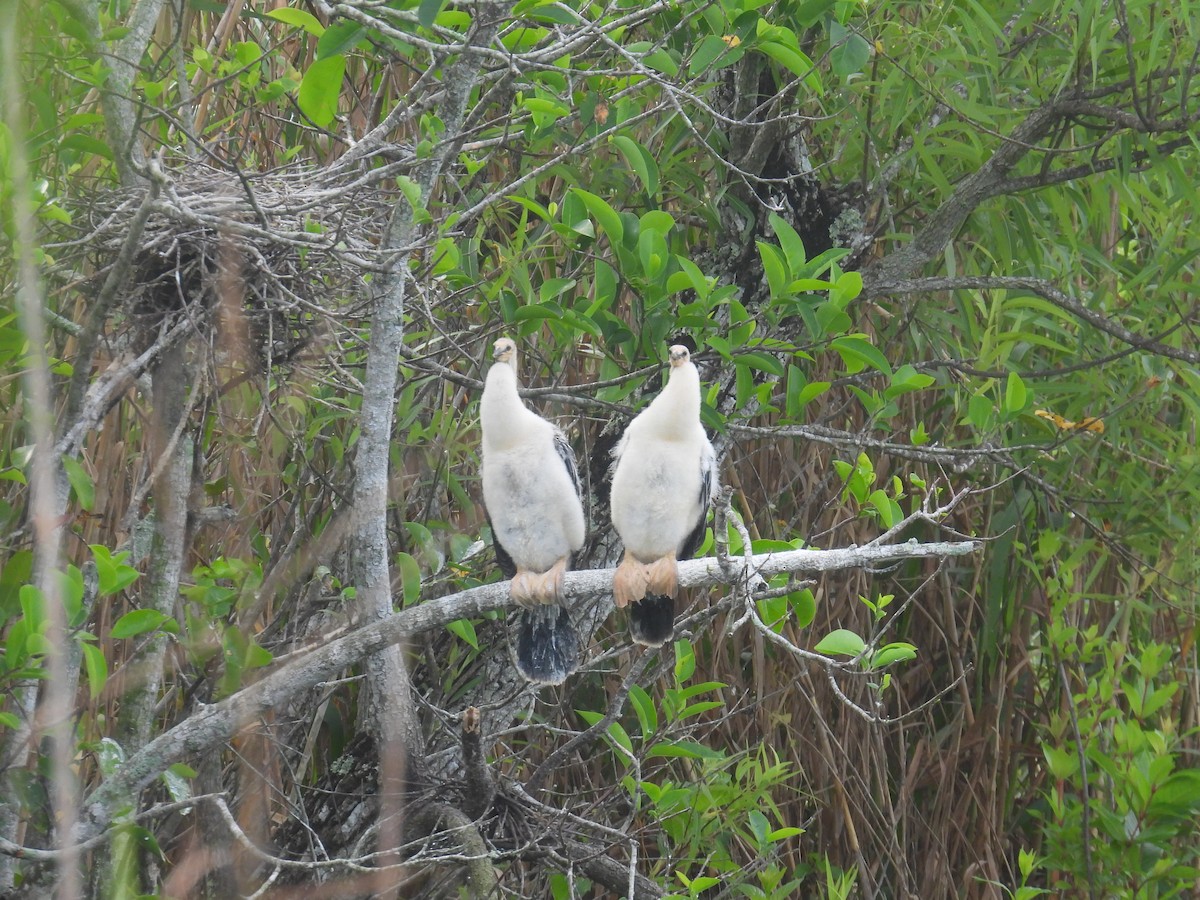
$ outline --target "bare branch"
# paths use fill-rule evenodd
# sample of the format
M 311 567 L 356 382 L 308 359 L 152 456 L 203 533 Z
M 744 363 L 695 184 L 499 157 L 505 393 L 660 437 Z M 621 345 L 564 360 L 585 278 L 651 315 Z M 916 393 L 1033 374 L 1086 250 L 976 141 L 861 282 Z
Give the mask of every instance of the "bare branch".
M 957 276 L 953 277 L 936 277 L 874 282 L 871 287 L 871 295 L 919 293 L 956 290 L 1011 290 L 1028 292 L 1047 300 L 1070 314 L 1131 346 L 1163 356 L 1200 365 L 1200 352 L 1172 347 L 1138 335 L 1109 318 L 1090 309 L 1081 302 L 1045 280 L 1020 276 Z
M 475 618 L 510 605 L 507 583 L 496 583 L 474 588 L 427 602 L 372 623 L 317 648 L 217 704 L 208 706 L 153 740 L 123 764 L 86 799 L 77 839 L 85 841 L 109 826 L 118 807 L 129 794 L 146 786 L 170 766 L 190 754 L 204 753 L 215 744 L 231 739 L 240 728 L 305 690 L 336 677 L 339 672 L 370 655 L 410 636 L 441 627 L 460 618 Z M 831 571 L 846 568 L 867 567 L 903 559 L 937 558 L 970 554 L 981 546 L 979 541 L 919 543 L 914 540 L 904 544 L 827 550 L 799 550 L 755 555 L 748 560 L 755 574 L 765 579 L 780 573 Z M 679 562 L 679 585 L 684 588 L 728 583 L 730 579 L 715 557 Z M 611 593 L 613 569 L 572 571 L 565 576 L 567 597 Z M 742 578 L 742 565 L 735 565 L 735 577 Z

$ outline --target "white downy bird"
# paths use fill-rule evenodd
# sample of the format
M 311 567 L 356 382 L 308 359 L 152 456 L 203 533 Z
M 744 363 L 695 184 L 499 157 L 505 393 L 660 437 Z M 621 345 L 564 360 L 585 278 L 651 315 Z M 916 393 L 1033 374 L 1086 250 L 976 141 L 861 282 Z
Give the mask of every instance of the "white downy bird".
M 499 566 L 506 577 L 511 578 L 511 596 L 523 608 L 516 644 L 517 667 L 528 681 L 545 684 L 561 684 L 579 665 L 580 641 L 563 601 L 563 582 L 573 554 L 583 547 L 585 536 L 585 522 L 575 456 L 562 431 L 526 407 L 518 393 L 515 341 L 503 337 L 494 343 L 493 364 L 487 375 L 481 402 L 482 450 L 481 477 L 484 501 Z
M 613 525 L 624 543 L 625 555 L 614 576 L 614 597 L 617 607 L 629 606 L 632 638 L 645 646 L 659 646 L 672 638 L 677 588 L 677 559 L 691 557 L 704 538 L 706 514 L 717 473 L 715 453 L 700 422 L 700 377 L 686 347 L 676 345 L 669 348 L 670 370 L 667 384 L 653 401 L 630 423 L 614 451 L 610 505 Z

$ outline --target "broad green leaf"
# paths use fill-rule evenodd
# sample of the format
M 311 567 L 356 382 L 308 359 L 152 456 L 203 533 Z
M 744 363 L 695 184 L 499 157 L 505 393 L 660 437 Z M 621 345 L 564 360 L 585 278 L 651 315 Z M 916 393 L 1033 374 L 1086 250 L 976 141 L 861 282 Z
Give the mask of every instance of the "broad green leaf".
M 758 810 L 751 810 L 748 814 L 748 823 L 751 831 L 757 842 L 760 847 L 764 847 L 767 843 L 770 826 L 769 819 Z
M 772 299 L 777 299 L 788 296 L 790 292 L 789 283 L 790 278 L 788 266 L 781 250 L 774 245 L 757 240 L 757 245 L 771 292 Z
M 340 55 L 334 55 L 313 62 L 304 74 L 298 94 L 297 101 L 301 111 L 320 127 L 327 127 L 335 117 L 345 69 L 345 58 Z
M 69 135 L 60 141 L 57 148 L 59 152 L 74 150 L 98 156 L 111 161 L 114 157 L 112 150 L 104 141 L 93 136 L 76 132 Z
M 1004 404 L 1006 413 L 1015 414 L 1020 412 L 1025 408 L 1027 401 L 1027 393 L 1023 382 L 1017 372 L 1011 371 L 1007 378 Z
M 890 374 L 891 368 L 886 358 L 881 352 L 868 341 L 861 336 L 852 335 L 835 338 L 830 342 L 830 346 L 838 352 L 850 373 L 855 374 L 870 366 L 883 373 Z
M 881 668 L 896 662 L 914 659 L 917 655 L 915 645 L 903 642 L 889 643 L 882 647 L 872 655 L 871 662 L 872 668 Z
M 851 32 L 835 19 L 831 19 L 829 28 L 831 49 L 830 54 L 831 65 L 835 74 L 844 79 L 861 72 L 870 58 L 871 49 L 867 40 L 857 33 Z
M 866 644 L 862 637 L 851 631 L 844 629 L 837 629 L 826 636 L 815 647 L 815 651 L 829 655 L 841 655 L 856 657 L 865 650 Z
M 647 740 L 654 735 L 658 728 L 658 717 L 653 700 L 643 688 L 635 684 L 630 687 L 629 699 L 639 721 L 642 737 Z
M 156 609 L 137 609 L 129 612 L 120 617 L 114 624 L 109 635 L 115 639 L 123 639 L 133 637 L 159 628 L 169 622 L 174 625 L 174 620 L 169 616 Z
M 173 801 L 180 802 L 191 799 L 192 795 L 191 785 L 188 780 L 189 777 L 195 777 L 196 773 L 187 766 L 177 764 L 170 767 L 162 773 L 161 778 Z M 186 816 L 190 810 L 181 810 L 181 814 Z M 192 773 L 189 775 L 182 774 L 184 771 Z
M 108 674 L 107 662 L 103 652 L 97 645 L 86 641 L 81 643 L 82 656 L 87 676 L 90 698 L 94 701 L 100 694 L 106 685 Z
M 460 619 L 448 623 L 446 627 L 451 632 L 462 639 L 476 650 L 480 649 L 476 630 L 473 623 L 468 619 Z
M 312 36 L 319 38 L 327 31 L 317 18 L 308 11 L 289 7 L 270 10 L 266 13 L 267 17 L 302 29 Z
M 421 25 L 426 28 L 432 28 L 432 27 L 446 0 L 420 0 L 420 4 L 418 8 L 418 20 Z
M 657 197 L 659 189 L 659 172 L 657 164 L 641 144 L 626 135 L 617 135 L 612 139 L 614 144 L 628 165 L 637 175 L 648 195 L 652 198 Z
M 407 607 L 415 603 L 420 598 L 422 577 L 419 565 L 414 557 L 406 552 L 401 551 L 396 554 L 395 564 L 400 573 L 403 593 L 403 606 Z
M 758 49 L 802 79 L 807 86 L 816 94 L 821 94 L 823 90 L 818 73 L 811 59 L 800 50 L 774 41 L 762 41 L 757 44 Z
M 689 72 L 692 77 L 702 76 L 709 73 L 715 61 L 730 48 L 724 39 L 720 36 L 710 34 L 705 37 L 696 48 L 688 62 Z
M 778 214 L 771 212 L 768 217 L 769 223 L 779 242 L 789 268 L 793 272 L 798 271 L 807 262 L 807 254 L 802 240 L 792 225 L 783 219 Z
M 572 188 L 572 192 L 581 199 L 590 214 L 604 230 L 608 236 L 611 243 L 615 245 L 620 244 L 624 236 L 624 228 L 620 217 L 614 209 L 604 200 L 598 196 L 580 188 Z
M 354 49 L 366 38 L 367 32 L 366 28 L 358 23 L 350 20 L 339 20 L 328 27 L 318 40 L 317 47 L 317 55 L 318 61 L 343 54 Z
M 674 645 L 675 652 L 674 675 L 677 684 L 682 684 L 690 679 L 696 668 L 696 661 L 691 643 L 685 640 L 675 640 Z
M 789 604 L 795 616 L 796 624 L 800 627 L 806 627 L 815 619 L 816 607 L 816 599 L 811 589 L 806 588 L 788 595 Z
M 871 493 L 869 501 L 875 508 L 884 527 L 891 529 L 900 519 L 896 517 L 893 507 L 894 503 L 884 490 L 878 489 Z
M 101 596 L 107 596 L 118 592 L 134 582 L 138 576 L 138 571 L 124 562 L 130 555 L 127 550 L 114 554 L 106 547 L 98 544 L 89 545 L 96 565 L 98 580 L 98 590 Z
M 746 365 L 780 378 L 786 373 L 782 363 L 772 355 L 759 351 L 738 352 L 736 359 L 736 363 Z
M 648 757 L 679 758 L 688 758 L 700 760 L 725 760 L 725 755 L 721 750 L 711 748 L 697 742 L 689 740 L 678 740 L 654 745 L 647 753 Z

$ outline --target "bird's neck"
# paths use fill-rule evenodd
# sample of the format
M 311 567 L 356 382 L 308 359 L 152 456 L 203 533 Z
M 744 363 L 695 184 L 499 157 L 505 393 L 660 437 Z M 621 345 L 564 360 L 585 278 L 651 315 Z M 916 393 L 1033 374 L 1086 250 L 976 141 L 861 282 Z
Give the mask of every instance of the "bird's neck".
M 698 372 L 693 364 L 687 363 L 671 370 L 667 384 L 647 409 L 650 426 L 660 436 L 667 439 L 690 434 L 698 425 L 700 409 L 700 385 Z
M 524 404 L 518 393 L 518 381 L 513 367 L 507 363 L 497 363 L 491 367 L 486 377 L 485 389 L 481 401 L 480 412 L 485 441 L 494 447 L 501 448 L 516 443 L 529 427 L 529 420 L 538 418 Z

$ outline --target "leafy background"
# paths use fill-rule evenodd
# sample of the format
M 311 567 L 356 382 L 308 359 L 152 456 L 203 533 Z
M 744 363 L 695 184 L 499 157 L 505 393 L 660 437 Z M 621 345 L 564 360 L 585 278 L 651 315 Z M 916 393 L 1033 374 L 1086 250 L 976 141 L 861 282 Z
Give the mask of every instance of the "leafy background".
M 1196 24 L 1188 9 L 1145 3 L 686 2 L 236 3 L 3 3 L 4 126 L 0 138 L 6 255 L 0 262 L 0 616 L 3 620 L 5 890 L 227 896 L 327 880 L 343 896 L 385 891 L 354 866 L 311 866 L 321 857 L 372 865 L 389 827 L 373 806 L 374 765 L 397 756 L 385 712 L 390 701 L 428 802 L 471 808 L 457 721 L 469 704 L 483 710 L 483 745 L 500 794 L 477 825 L 490 876 L 463 864 L 461 849 L 423 842 L 401 871 L 413 896 L 606 896 L 619 891 L 597 857 L 643 873 L 636 896 L 1187 896 L 1197 881 L 1197 449 Z M 894 538 L 983 537 L 979 554 L 772 583 L 747 612 L 737 592 L 699 590 L 675 646 L 638 657 L 601 596 L 579 605 L 594 637 L 586 670 L 536 697 L 512 678 L 500 612 L 460 619 L 408 642 L 399 681 L 384 682 L 368 660 L 250 720 L 227 746 L 160 767 L 153 786 L 130 796 L 79 874 L 66 827 L 148 742 L 360 622 L 497 579 L 479 504 L 477 398 L 490 343 L 503 332 L 520 338 L 529 403 L 566 425 L 586 470 L 592 536 L 581 566 L 611 565 L 617 552 L 605 510 L 607 449 L 660 383 L 665 343 L 690 340 L 706 383 L 705 412 L 731 491 L 731 551 L 860 546 L 898 526 Z M 386 536 L 383 605 L 369 599 L 371 538 L 351 510 Z

